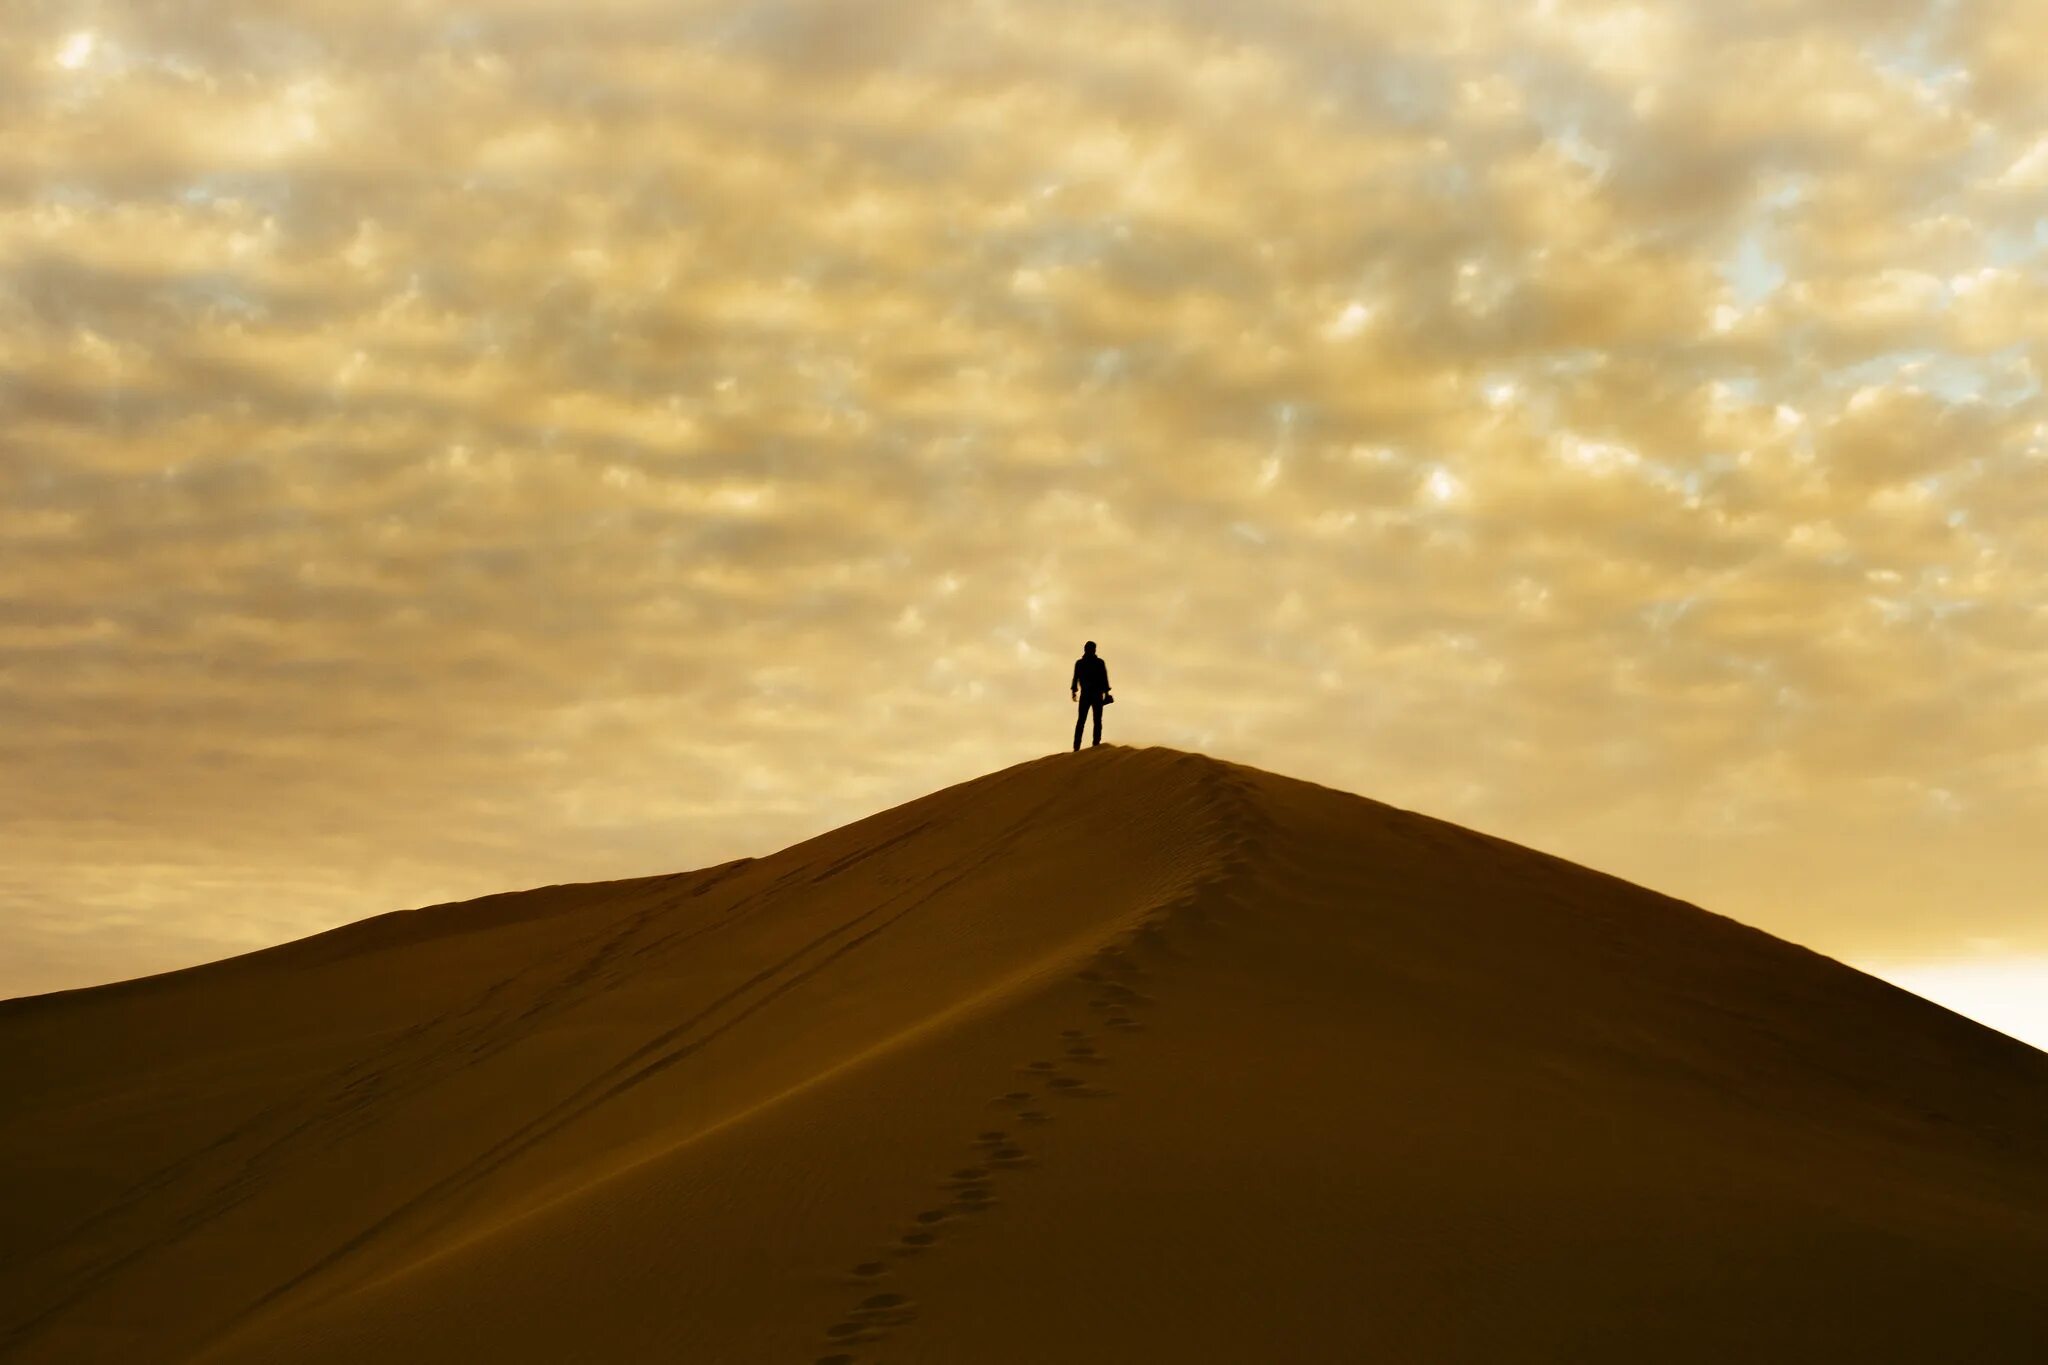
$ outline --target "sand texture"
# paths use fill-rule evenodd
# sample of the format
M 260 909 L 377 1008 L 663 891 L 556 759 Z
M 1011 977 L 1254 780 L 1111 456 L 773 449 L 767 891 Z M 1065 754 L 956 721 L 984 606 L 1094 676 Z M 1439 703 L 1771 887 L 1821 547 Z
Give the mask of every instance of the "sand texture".
M 0 1358 L 39 1362 L 656 1362 L 803 1365 L 1177 1365 L 1181 1362 L 2048 1362 L 2048 1056 L 1797 946 L 1590 870 L 1362 798 L 1171 750 L 1111 748 L 1031 762 L 946 790 L 770 856 L 672 876 L 539 890 L 383 916 L 263 952 L 157 978 L 0 1004 Z

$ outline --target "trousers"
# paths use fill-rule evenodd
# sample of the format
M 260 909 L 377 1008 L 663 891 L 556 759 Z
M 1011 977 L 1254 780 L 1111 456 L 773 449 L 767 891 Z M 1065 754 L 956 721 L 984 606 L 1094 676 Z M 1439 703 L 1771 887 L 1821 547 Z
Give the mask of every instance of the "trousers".
M 1094 720 L 1093 733 L 1093 744 L 1100 745 L 1102 738 L 1103 712 L 1102 698 L 1099 694 L 1083 693 L 1079 699 L 1079 707 L 1074 734 L 1073 748 L 1077 751 L 1081 745 L 1083 731 L 1092 707 Z

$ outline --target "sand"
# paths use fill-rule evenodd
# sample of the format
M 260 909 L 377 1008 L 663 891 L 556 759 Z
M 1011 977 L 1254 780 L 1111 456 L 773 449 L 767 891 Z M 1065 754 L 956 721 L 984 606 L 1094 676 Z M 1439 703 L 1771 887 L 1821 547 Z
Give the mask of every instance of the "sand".
M 1614 878 L 1366 799 L 1171 750 L 1108 748 L 1028 763 L 924 798 L 771 856 L 673 876 L 546 889 L 384 916 L 257 954 L 145 980 L 0 1004 L 0 1357 L 34 1361 L 934 1363 L 2048 1361 L 2048 1056 L 1823 957 Z

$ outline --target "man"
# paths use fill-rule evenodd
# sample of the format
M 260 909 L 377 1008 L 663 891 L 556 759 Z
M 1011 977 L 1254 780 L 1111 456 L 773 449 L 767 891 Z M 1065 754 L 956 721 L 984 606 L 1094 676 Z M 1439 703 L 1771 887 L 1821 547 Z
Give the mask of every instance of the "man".
M 1096 642 L 1089 641 L 1084 644 L 1084 653 L 1074 664 L 1070 695 L 1079 702 L 1073 747 L 1078 752 L 1086 720 L 1092 707 L 1094 719 L 1093 744 L 1099 746 L 1102 740 L 1102 707 L 1111 700 L 1110 685 L 1105 663 L 1096 653 Z

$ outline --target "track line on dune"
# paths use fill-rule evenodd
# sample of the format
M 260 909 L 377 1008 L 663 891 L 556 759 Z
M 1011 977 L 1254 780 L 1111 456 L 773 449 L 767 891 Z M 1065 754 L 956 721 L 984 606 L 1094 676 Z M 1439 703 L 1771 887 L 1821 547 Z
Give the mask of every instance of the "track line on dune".
M 655 1036 L 466 1164 L 408 1199 L 252 1302 L 240 1317 L 246 1320 L 340 1263 L 429 1204 L 462 1193 L 587 1114 L 669 1068 L 693 1056 L 762 1009 L 976 873 L 1032 825 L 1059 797 L 1041 800 L 951 875 L 930 884 L 900 909 L 800 969 L 790 970 L 799 962 L 879 914 L 910 891 L 894 893 L 858 915 L 827 930 L 725 992 L 679 1024 Z M 736 1012 L 695 1038 L 681 1041 L 721 1011 L 738 1004 Z M 761 994 L 741 1005 L 742 999 L 759 988 Z
M 462 1021 L 478 1013 L 520 978 L 516 976 L 490 984 L 463 1006 L 403 1027 L 383 1041 L 377 1052 L 340 1065 L 292 1095 L 264 1106 L 213 1138 L 136 1181 L 58 1238 L 53 1245 L 76 1242 L 129 1212 L 146 1199 L 172 1187 L 209 1158 L 250 1139 L 261 1142 L 226 1179 L 204 1186 L 160 1235 L 135 1244 L 105 1260 L 79 1268 L 51 1289 L 42 1306 L 0 1331 L 0 1348 L 22 1345 L 46 1322 L 77 1304 L 140 1259 L 171 1246 L 247 1202 L 263 1172 L 275 1166 L 293 1142 L 324 1130 L 345 1129 L 355 1112 L 377 1094 L 390 1072 L 377 1068 L 381 1058 L 445 1027 L 460 1029 Z M 462 1041 L 461 1032 L 411 1061 L 411 1070 L 426 1068 Z M 619 900 L 626 892 L 598 900 L 599 906 Z M 278 1130 L 295 1111 L 300 1117 Z
M 58 1240 L 65 1241 L 85 1236 L 141 1199 L 174 1181 L 190 1166 L 221 1148 L 250 1135 L 291 1107 L 306 1105 L 316 1092 L 326 1092 L 325 1105 L 358 1092 L 368 1083 L 386 1074 L 372 1069 L 380 1057 L 445 1027 L 458 1029 L 522 980 L 545 969 L 534 969 L 488 984 L 465 1004 L 401 1028 L 379 1044 L 376 1053 L 345 1062 L 289 1098 L 263 1107 L 203 1146 L 173 1160 L 129 1186 L 71 1228 Z M 596 956 L 605 957 L 620 937 L 632 934 L 659 905 L 632 916 L 622 929 L 616 924 L 590 937 L 606 939 Z M 744 860 L 720 867 L 685 894 L 666 899 L 664 905 L 703 894 L 744 867 Z M 591 912 L 625 898 L 630 892 L 616 892 L 592 903 Z M 415 1066 L 436 1060 L 436 1051 L 413 1060 Z M 262 1161 L 267 1149 L 249 1158 L 250 1164 Z M 452 1047 L 459 1038 L 441 1046 Z
M 21 1345 L 50 1319 L 72 1307 L 140 1259 L 171 1246 L 249 1201 L 261 1176 L 281 1163 L 294 1143 L 317 1134 L 356 1131 L 363 1126 L 358 1112 L 365 1104 L 400 1092 L 387 1084 L 394 1071 L 385 1058 L 440 1030 L 455 1030 L 447 1040 L 435 1042 L 405 1064 L 405 1071 L 431 1071 L 435 1063 L 457 1051 L 471 1031 L 463 1026 L 523 978 L 545 969 L 532 969 L 490 984 L 461 1006 L 401 1028 L 382 1041 L 376 1051 L 340 1065 L 292 1094 L 259 1108 L 226 1130 L 136 1181 L 56 1239 L 53 1245 L 75 1243 L 128 1213 L 146 1199 L 170 1189 L 210 1158 L 248 1140 L 259 1143 L 227 1178 L 204 1185 L 170 1221 L 163 1232 L 96 1263 L 78 1268 L 50 1289 L 41 1307 L 0 1330 L 0 1348 Z M 641 911 L 622 929 L 615 924 L 591 937 L 613 940 L 632 931 L 652 911 Z M 590 909 L 614 904 L 632 894 L 622 890 L 599 898 Z M 701 886 L 707 890 L 738 868 L 720 867 Z M 598 950 L 601 956 L 613 945 L 609 941 Z
M 224 1133 L 144 1178 L 70 1230 L 60 1242 L 85 1236 L 173 1184 L 206 1158 L 257 1136 L 296 1109 L 304 1116 L 265 1137 L 232 1175 L 207 1187 L 161 1234 L 97 1264 L 73 1272 L 33 1314 L 0 1330 L 0 1346 L 19 1346 L 47 1321 L 76 1304 L 140 1259 L 166 1248 L 249 1201 L 262 1174 L 284 1161 L 286 1151 L 302 1138 L 361 1130 L 366 1125 L 359 1111 L 374 1099 L 388 1100 L 431 1084 L 449 1060 L 471 1063 L 513 1044 L 505 1030 L 562 1007 L 565 997 L 592 980 L 659 911 L 702 896 L 745 869 L 750 859 L 719 866 L 697 882 L 589 935 L 584 943 L 597 945 L 563 974 L 553 958 L 486 986 L 465 1004 L 405 1027 L 380 1044 L 377 1051 L 346 1063 L 292 1097 L 264 1107 Z M 535 977 L 541 979 L 530 1002 L 515 1015 L 484 1018 L 494 1003 Z M 721 917 L 682 934 L 686 940 L 730 924 L 752 897 L 743 897 Z M 430 1039 L 425 1048 L 394 1067 L 383 1060 L 420 1039 Z M 599 899 L 590 910 L 619 902 L 631 893 L 621 892 Z M 390 1084 L 393 1075 L 405 1077 L 405 1085 Z
M 373 1069 L 378 1056 L 393 1053 L 421 1037 L 447 1028 L 455 1034 L 410 1061 L 410 1069 L 425 1069 L 462 1048 L 466 1040 L 487 1029 L 525 1022 L 558 1004 L 563 995 L 594 978 L 658 912 L 704 895 L 746 869 L 753 860 L 740 859 L 713 868 L 683 891 L 669 895 L 591 937 L 604 940 L 595 952 L 562 977 L 540 988 L 534 1000 L 513 1017 L 479 1024 L 471 1022 L 527 978 L 545 975 L 551 961 L 489 984 L 461 1006 L 403 1027 L 379 1045 L 378 1054 L 360 1057 L 341 1065 L 294 1097 L 262 1108 L 222 1134 L 143 1177 L 66 1231 L 58 1242 L 79 1239 L 167 1185 L 204 1158 L 252 1134 L 287 1108 L 305 1104 L 314 1092 L 326 1089 L 325 1108 L 376 1085 L 391 1073 Z M 750 898 L 743 898 L 718 919 L 681 933 L 685 941 L 729 924 Z M 631 894 L 619 891 L 599 899 L 581 913 L 592 913 Z M 245 1167 L 260 1164 L 289 1132 L 246 1160 Z M 472 1046 L 470 1056 L 488 1055 L 488 1051 Z
M 490 1147 L 468 1165 L 431 1185 L 338 1246 L 335 1250 L 256 1300 L 248 1311 L 256 1312 L 338 1263 L 427 1204 L 464 1191 L 594 1109 L 668 1067 L 696 1053 L 753 1014 L 916 908 L 917 902 L 882 923 L 842 945 L 814 965 L 779 982 L 704 1035 L 665 1052 L 661 1050 L 755 988 L 773 980 L 778 972 L 817 946 L 817 940 L 724 993 L 684 1022 L 633 1052 L 626 1063 L 647 1058 L 643 1065 L 620 1076 L 617 1066 L 573 1092 L 569 1099 Z M 860 916 L 856 923 L 875 913 L 871 910 Z

